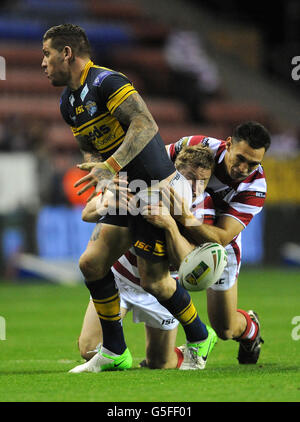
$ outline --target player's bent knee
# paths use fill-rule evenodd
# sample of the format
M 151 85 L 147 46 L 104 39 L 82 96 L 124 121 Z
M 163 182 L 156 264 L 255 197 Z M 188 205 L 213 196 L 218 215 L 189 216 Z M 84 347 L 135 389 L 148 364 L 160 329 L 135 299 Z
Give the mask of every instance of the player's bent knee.
M 150 282 L 148 281 L 145 283 L 140 282 L 141 287 L 148 293 L 149 293 L 155 297 L 159 300 L 164 300 L 162 299 L 166 296 L 164 294 L 165 290 L 165 286 L 161 281 L 152 283 L 148 283 Z
M 155 292 L 157 289 L 156 284 L 154 283 L 149 283 L 149 279 L 148 281 L 143 281 L 143 279 L 140 279 L 140 286 L 147 292 L 151 294 L 155 294 Z
M 143 289 L 156 297 L 160 296 L 169 285 L 168 283 L 169 279 L 169 277 L 163 275 L 160 277 L 158 277 L 152 274 L 152 275 L 140 277 L 140 284 Z M 175 280 L 174 283 L 175 285 Z
M 79 267 L 84 277 L 90 279 L 90 278 L 99 279 L 104 278 L 107 273 L 110 270 L 105 265 L 101 265 L 100 260 L 95 259 L 94 255 L 86 253 L 83 253 L 80 258 L 79 261 Z

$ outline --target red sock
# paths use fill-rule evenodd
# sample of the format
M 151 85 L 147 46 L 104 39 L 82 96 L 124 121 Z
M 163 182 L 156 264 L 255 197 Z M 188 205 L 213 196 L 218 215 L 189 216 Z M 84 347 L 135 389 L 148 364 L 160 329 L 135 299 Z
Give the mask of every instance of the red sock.
M 177 355 L 178 360 L 177 364 L 177 368 L 181 368 L 180 367 L 182 363 L 184 358 L 183 354 L 179 348 L 175 347 L 175 349 L 174 349 Z
M 258 326 L 251 318 L 247 312 L 241 309 L 237 309 L 237 312 L 239 312 L 244 315 L 247 324 L 244 332 L 238 339 L 238 340 L 242 340 L 246 339 L 250 340 L 254 340 L 257 334 L 258 330 Z

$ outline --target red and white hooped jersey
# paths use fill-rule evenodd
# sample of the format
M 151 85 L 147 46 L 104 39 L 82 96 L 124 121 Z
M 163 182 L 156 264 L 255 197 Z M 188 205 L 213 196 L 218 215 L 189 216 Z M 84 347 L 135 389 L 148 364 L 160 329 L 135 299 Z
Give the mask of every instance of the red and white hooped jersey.
M 174 144 L 170 144 L 167 149 L 170 159 L 175 162 L 177 156 L 184 146 L 192 146 L 201 143 L 211 149 L 214 155 L 215 161 L 215 167 L 214 172 L 208 184 L 207 189 L 213 200 L 216 211 L 216 216 L 229 216 L 235 218 L 245 227 L 249 224 L 252 218 L 262 210 L 266 196 L 267 186 L 264 172 L 261 164 L 245 179 L 240 182 L 233 181 L 227 173 L 225 167 L 224 159 L 226 152 L 226 145 L 225 141 L 202 135 L 197 135 L 182 138 Z M 225 249 L 233 249 L 238 263 L 240 263 L 241 255 L 241 232 Z
M 123 255 L 115 263 L 112 268 L 113 273 L 119 278 L 128 285 L 133 287 L 141 292 L 145 293 L 144 289 L 140 285 L 140 281 L 139 274 L 137 266 L 137 257 L 135 253 L 133 246 Z M 201 197 L 197 197 L 192 203 L 191 210 L 195 217 L 201 221 L 206 224 L 214 224 L 215 216 L 215 211 L 211 197 L 206 191 Z

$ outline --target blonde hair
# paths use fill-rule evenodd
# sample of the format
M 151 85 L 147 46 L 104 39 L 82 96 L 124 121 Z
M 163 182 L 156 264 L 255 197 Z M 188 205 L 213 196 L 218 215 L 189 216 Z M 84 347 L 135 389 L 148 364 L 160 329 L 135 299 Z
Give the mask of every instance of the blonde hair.
M 209 169 L 213 170 L 215 162 L 214 161 L 214 157 L 212 152 L 210 148 L 200 144 L 192 146 L 187 146 L 182 149 L 178 155 L 175 161 L 176 168 L 180 171 L 180 170 L 189 166 L 195 168 L 200 167 L 204 169 Z

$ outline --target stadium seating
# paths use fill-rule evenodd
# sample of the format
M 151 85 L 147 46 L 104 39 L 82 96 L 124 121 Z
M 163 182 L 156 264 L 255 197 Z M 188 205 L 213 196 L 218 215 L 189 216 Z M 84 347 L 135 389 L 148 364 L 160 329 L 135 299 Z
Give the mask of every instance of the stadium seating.
M 52 18 L 59 17 L 63 20 L 67 16 L 70 21 L 77 17 L 78 18 L 83 16 L 86 12 L 86 3 L 79 0 L 42 0 L 44 1 L 36 0 L 23 0 L 15 3 L 14 11 L 14 15 L 30 17 L 34 16 L 43 20 L 45 20 L 45 16 Z
M 168 26 L 160 23 L 150 21 L 142 22 L 138 21 L 131 24 L 131 30 L 134 35 L 136 40 L 143 44 L 147 45 L 151 44 L 158 45 L 162 45 L 169 31 Z
M 1 91 L 3 94 L 16 95 L 20 96 L 25 95 L 30 96 L 38 94 L 43 96 L 46 95 L 55 96 L 59 96 L 62 90 L 62 87 L 53 87 L 41 69 L 37 68 L 37 69 L 13 67 L 9 69 L 9 76 L 6 81 L 1 87 Z
M 84 2 L 76 0 L 49 1 L 28 0 L 16 3 L 14 18 L 10 15 L 0 17 L 0 48 L 1 54 L 6 59 L 8 76 L 5 84 L 3 84 L 0 111 L 3 118 L 16 114 L 29 118 L 47 119 L 52 127 L 48 133 L 55 145 L 65 141 L 66 147 L 73 145 L 70 135 L 65 136 L 67 131 L 62 129 L 63 123 L 59 112 L 58 103 L 62 88 L 53 88 L 40 69 L 42 54 L 40 40 L 44 32 L 49 26 L 48 22 L 57 20 L 57 8 L 63 15 L 69 11 L 72 21 L 84 27 L 96 54 L 95 60 L 100 63 L 103 56 L 110 62 L 102 65 L 121 71 L 126 74 L 145 99 L 159 126 L 164 140 L 168 143 L 191 126 L 189 133 L 198 129 L 197 125 L 191 123 L 186 105 L 178 99 L 174 99 L 171 88 L 170 69 L 164 55 L 164 42 L 169 30 L 167 25 L 157 22 L 149 17 L 138 2 L 114 0 L 108 3 L 91 0 Z M 202 111 L 206 126 L 218 136 L 227 133 L 227 128 L 246 118 L 251 118 L 265 121 L 267 117 L 265 111 L 255 104 L 240 104 L 222 100 L 217 100 L 204 104 Z M 122 48 L 112 48 L 117 45 Z M 36 18 L 43 15 L 43 19 Z M 57 141 L 53 140 L 57 135 Z
M 59 108 L 59 98 L 42 96 L 25 96 L 21 97 L 21 96 L 16 95 L 14 96 L 2 96 L 0 104 L 0 114 L 2 118 L 6 118 L 12 116 L 12 115 L 24 117 L 28 119 L 32 118 L 35 119 L 44 119 L 50 122 L 52 121 L 56 121 L 61 118 Z
M 170 74 L 170 70 L 167 63 L 162 49 L 158 47 L 146 47 L 141 46 L 137 47 L 133 47 L 119 51 L 112 51 L 110 55 L 111 62 L 111 66 L 119 71 L 125 67 L 128 68 L 129 64 L 137 72 L 141 75 L 142 74 L 148 91 L 156 95 L 167 95 L 170 91 L 170 82 L 169 78 Z
M 258 104 L 254 103 L 246 102 L 228 101 L 215 101 L 217 100 L 207 102 L 202 109 L 203 114 L 205 119 L 212 124 L 218 124 L 232 126 L 232 127 L 238 124 L 243 121 L 253 120 L 261 122 L 263 124 L 267 124 L 269 121 L 269 116 L 265 109 Z
M 99 24 L 92 24 L 80 21 L 80 25 L 84 28 L 91 42 L 94 46 L 108 49 L 115 45 L 127 45 L 133 42 L 133 35 L 127 25 L 120 25 L 103 23 Z M 47 25 L 30 20 L 22 21 L 14 21 L 0 19 L 0 35 L 1 39 L 13 40 L 32 41 L 41 40 L 47 29 Z
M 43 24 L 30 20 L 9 20 L 0 18 L 0 39 L 4 39 L 8 40 L 10 39 L 17 40 L 19 39 L 23 41 L 34 41 L 41 38 L 42 33 L 43 35 L 44 26 Z
M 31 67 L 37 69 L 41 65 L 42 59 L 42 50 L 41 43 L 36 42 L 32 43 L 19 42 L 15 40 L 10 40 L 4 43 L 3 38 L 0 42 L 0 48 L 1 54 L 5 59 L 7 64 L 8 70 L 13 66 L 15 66 L 21 69 L 25 67 Z
M 51 26 L 63 22 L 72 22 L 81 26 L 85 29 L 93 47 L 94 57 L 96 63 L 125 73 L 143 97 L 158 124 L 161 136 L 166 144 L 173 142 L 184 136 L 199 134 L 209 135 L 218 138 L 224 138 L 231 134 L 231 127 L 242 120 L 255 119 L 264 122 L 268 117 L 265 111 L 258 104 L 236 103 L 224 99 L 207 102 L 201 109 L 205 123 L 197 124 L 190 119 L 187 105 L 179 98 L 174 98 L 174 91 L 172 87 L 171 70 L 166 60 L 164 49 L 164 44 L 169 31 L 168 25 L 158 22 L 147 15 L 139 1 L 116 0 L 105 1 L 95 0 L 28 0 L 18 1 L 10 0 L 14 6 L 11 13 L 7 10 L 0 17 L 0 54 L 5 58 L 7 65 L 7 80 L 1 85 L 0 114 L 0 122 L 7 121 L 16 116 L 30 127 L 31 122 L 41 121 L 46 126 L 41 138 L 50 157 L 53 150 L 66 150 L 72 154 L 78 151 L 78 146 L 70 129 L 63 121 L 59 108 L 59 100 L 63 87 L 54 88 L 41 70 L 42 54 L 41 42 L 44 32 Z M 37 219 L 37 244 L 40 256 L 46 258 L 77 259 L 83 251 L 90 235 L 91 226 L 81 223 L 80 208 L 73 209 L 63 206 L 56 207 L 46 206 L 41 209 Z
M 145 15 L 143 11 L 142 7 L 135 2 L 129 1 L 120 1 L 100 2 L 96 0 L 88 0 L 86 3 L 88 12 L 91 17 L 98 19 L 107 19 L 120 21 L 123 20 L 131 22 L 141 20 Z
M 160 132 L 161 136 L 165 143 L 165 144 L 169 144 L 175 142 L 182 137 L 196 135 L 201 134 L 210 136 L 214 137 L 218 139 L 224 139 L 231 134 L 226 126 L 206 125 L 200 125 L 190 124 L 184 123 L 186 124 L 166 124 L 160 125 Z
M 62 122 L 59 107 L 60 90 L 56 95 L 47 96 L 31 95 L 3 95 L 0 104 L 0 112 L 2 117 L 6 117 L 13 114 L 27 117 L 34 116 L 38 118 L 45 118 L 50 121 Z M 150 110 L 156 119 L 163 123 L 167 122 L 168 123 L 183 123 L 186 119 L 186 111 L 183 105 L 178 101 L 164 98 L 158 99 L 144 97 Z

